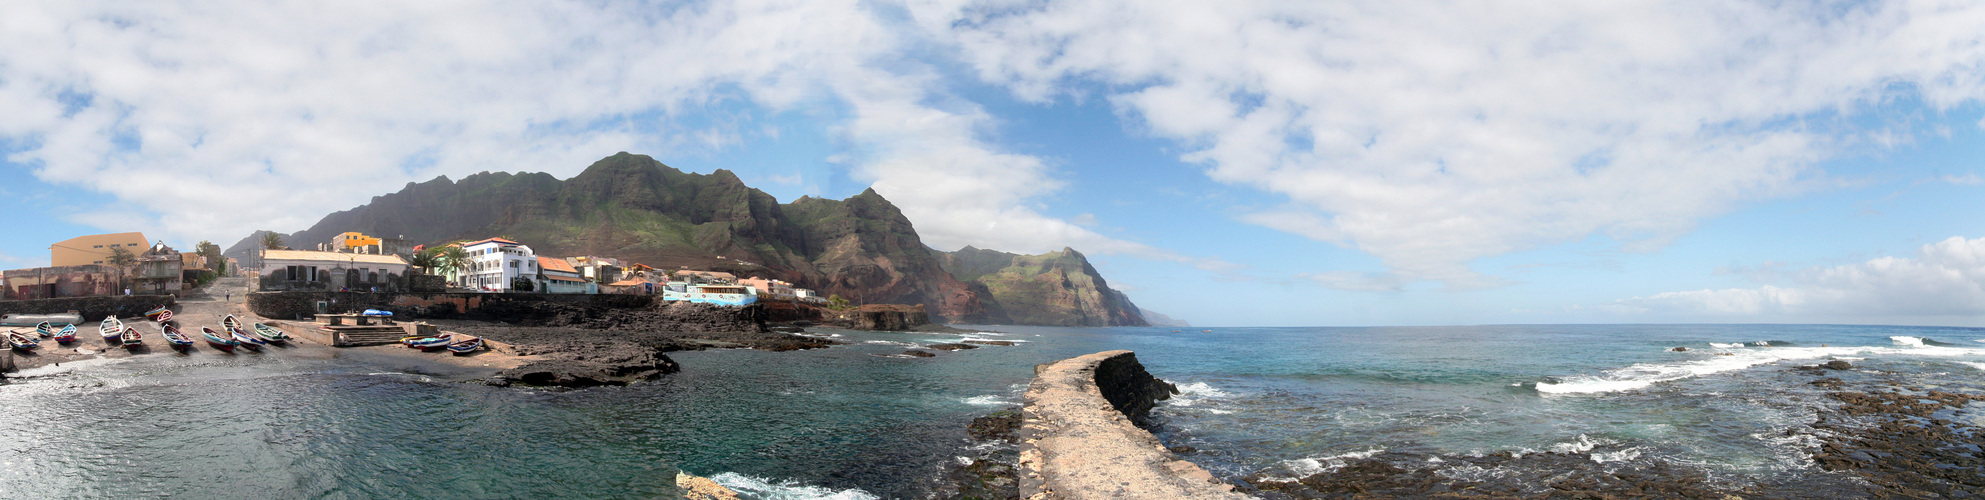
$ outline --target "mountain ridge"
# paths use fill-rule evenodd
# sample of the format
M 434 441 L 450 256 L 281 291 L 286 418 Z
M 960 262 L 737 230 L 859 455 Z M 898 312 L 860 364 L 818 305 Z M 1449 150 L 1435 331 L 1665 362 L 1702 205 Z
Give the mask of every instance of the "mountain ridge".
M 544 172 L 481 172 L 454 181 L 443 175 L 424 182 L 409 182 L 399 191 L 372 197 L 368 203 L 327 215 L 307 229 L 279 234 L 293 248 L 310 248 L 346 231 L 407 239 L 410 244 L 437 244 L 499 236 L 523 242 L 543 256 L 600 255 L 667 269 L 688 268 L 781 279 L 858 303 L 924 304 L 932 316 L 949 322 L 1006 323 L 1013 318 L 985 284 L 960 279 L 943 268 L 936 251 L 923 244 L 907 216 L 872 188 L 842 200 L 803 196 L 787 204 L 746 184 L 731 171 L 720 169 L 707 174 L 683 172 L 647 156 L 622 152 L 598 160 L 577 175 L 562 181 Z M 256 231 L 224 252 L 250 266 L 263 231 Z M 1074 280 L 1089 283 L 1095 270 L 1084 261 L 1057 269 L 1085 269 Z M 1020 318 L 1049 317 L 1024 309 Z

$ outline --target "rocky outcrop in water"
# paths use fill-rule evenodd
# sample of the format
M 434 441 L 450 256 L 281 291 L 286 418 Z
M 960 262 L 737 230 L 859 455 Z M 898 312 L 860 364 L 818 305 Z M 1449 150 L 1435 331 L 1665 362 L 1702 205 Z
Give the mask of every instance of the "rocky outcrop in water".
M 664 375 L 679 372 L 681 368 L 661 350 L 629 342 L 608 342 L 575 340 L 563 344 L 539 344 L 518 348 L 519 354 L 546 356 L 543 360 L 535 361 L 520 367 L 501 371 L 495 375 L 494 385 L 524 384 L 536 386 L 587 387 L 607 385 L 625 385 L 634 382 L 658 379 Z

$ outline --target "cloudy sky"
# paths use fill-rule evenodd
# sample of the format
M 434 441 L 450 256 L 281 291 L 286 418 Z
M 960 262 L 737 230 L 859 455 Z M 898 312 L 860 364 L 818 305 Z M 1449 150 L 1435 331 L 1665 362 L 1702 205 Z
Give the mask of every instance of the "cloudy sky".
M 414 181 L 486 171 L 544 171 L 564 178 L 617 151 L 647 154 L 686 171 L 730 170 L 781 199 L 850 196 L 872 186 L 908 213 L 928 244 L 947 251 L 966 245 L 1029 253 L 1076 247 L 1142 306 L 1205 325 L 1322 325 L 1624 322 L 1796 322 L 1985 325 L 1985 3 L 1970 1 L 1218 1 L 739 1 L 659 4 L 522 0 L 471 2 L 11 2 L 0 5 L 0 204 L 9 216 L 0 267 L 45 265 L 49 243 L 81 234 L 135 230 L 185 249 L 203 238 L 228 245 L 255 229 L 292 231 Z

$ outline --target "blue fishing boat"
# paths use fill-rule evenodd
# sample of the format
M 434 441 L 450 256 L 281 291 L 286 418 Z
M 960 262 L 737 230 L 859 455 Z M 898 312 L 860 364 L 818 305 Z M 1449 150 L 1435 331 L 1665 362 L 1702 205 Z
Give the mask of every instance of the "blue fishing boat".
M 205 338 L 209 344 L 221 350 L 231 352 L 239 344 L 229 335 L 224 335 L 208 327 L 202 326 L 201 329 Z
M 65 324 L 62 328 L 53 335 L 53 339 L 59 343 L 65 344 L 76 341 L 77 327 L 73 324 Z
M 424 350 L 444 348 L 450 344 L 452 338 L 451 334 L 442 334 L 432 337 L 406 337 L 401 340 L 405 346 Z
M 39 341 L 32 336 L 22 332 L 16 331 L 11 331 L 6 335 L 8 343 L 11 348 L 25 351 L 38 347 Z
M 485 342 L 479 337 L 468 336 L 464 339 L 448 343 L 447 348 L 453 353 L 458 355 L 470 353 L 483 347 Z
M 228 333 L 237 344 L 252 350 L 259 350 L 261 346 L 267 345 L 267 342 L 246 333 L 240 330 L 233 330 Z
M 100 324 L 100 334 L 106 343 L 121 343 L 125 331 L 125 327 L 122 322 L 113 316 L 107 316 Z
M 52 336 L 55 331 L 49 321 L 44 321 L 35 325 L 35 330 L 38 335 L 45 338 Z
M 171 347 L 176 350 L 184 351 L 194 344 L 194 340 L 182 333 L 176 326 L 169 324 L 165 324 L 161 326 L 161 336 L 164 337 Z

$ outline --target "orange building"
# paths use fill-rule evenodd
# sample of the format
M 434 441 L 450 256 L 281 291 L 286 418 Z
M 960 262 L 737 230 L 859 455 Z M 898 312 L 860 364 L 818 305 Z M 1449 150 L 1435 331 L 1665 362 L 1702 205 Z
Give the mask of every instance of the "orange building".
M 150 243 L 141 232 L 127 232 L 74 237 L 51 245 L 51 267 L 59 267 L 88 265 L 107 265 L 113 249 L 125 249 L 134 257 L 150 248 Z

